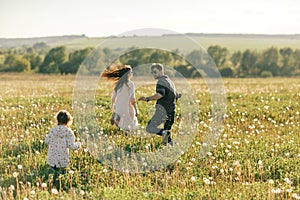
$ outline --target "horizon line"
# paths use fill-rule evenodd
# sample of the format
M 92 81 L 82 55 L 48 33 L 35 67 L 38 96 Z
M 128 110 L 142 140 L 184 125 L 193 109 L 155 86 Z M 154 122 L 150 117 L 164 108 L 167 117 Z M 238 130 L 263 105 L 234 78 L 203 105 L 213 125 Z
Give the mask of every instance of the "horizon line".
M 107 38 L 114 37 L 118 38 L 127 37 L 153 37 L 158 36 L 156 37 L 167 36 L 186 35 L 200 35 L 207 36 L 205 35 L 224 36 L 300 36 L 300 33 L 289 34 L 279 33 L 272 34 L 266 33 L 203 33 L 191 32 L 187 32 L 185 33 L 165 33 L 157 35 L 153 35 L 149 34 L 149 35 L 145 34 L 121 35 L 123 34 L 119 35 L 99 36 L 89 36 L 85 34 L 68 34 L 54 35 L 38 36 L 18 37 L 5 37 L 0 36 L 0 39 L 29 39 L 42 38 L 61 37 L 76 37 L 95 38 Z

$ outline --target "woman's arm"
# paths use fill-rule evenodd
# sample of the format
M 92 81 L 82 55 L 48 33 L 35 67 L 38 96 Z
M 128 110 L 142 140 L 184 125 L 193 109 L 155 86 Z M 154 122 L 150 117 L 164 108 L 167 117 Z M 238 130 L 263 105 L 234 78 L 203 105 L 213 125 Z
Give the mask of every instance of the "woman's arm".
M 114 111 L 114 107 L 116 100 L 117 93 L 115 91 L 115 89 L 112 95 L 111 102 L 111 106 L 110 110 L 113 112 Z

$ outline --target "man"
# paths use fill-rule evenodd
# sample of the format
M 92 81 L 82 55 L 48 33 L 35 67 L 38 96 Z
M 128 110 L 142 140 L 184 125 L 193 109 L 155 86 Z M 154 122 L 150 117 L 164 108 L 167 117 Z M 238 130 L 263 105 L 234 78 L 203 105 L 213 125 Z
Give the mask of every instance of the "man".
M 148 102 L 149 101 L 157 101 L 155 107 L 156 109 L 154 114 L 148 123 L 146 130 L 147 132 L 156 134 L 162 136 L 162 144 L 166 145 L 168 142 L 171 146 L 173 144 L 170 131 L 174 122 L 175 112 L 175 107 L 177 99 L 180 98 L 181 95 L 177 93 L 175 86 L 168 76 L 164 74 L 164 68 L 162 64 L 158 63 L 153 63 L 151 67 L 151 72 L 154 78 L 158 80 L 156 86 L 156 92 L 154 95 L 147 97 L 141 96 L 139 100 Z M 157 127 L 162 124 L 165 124 L 163 129 Z

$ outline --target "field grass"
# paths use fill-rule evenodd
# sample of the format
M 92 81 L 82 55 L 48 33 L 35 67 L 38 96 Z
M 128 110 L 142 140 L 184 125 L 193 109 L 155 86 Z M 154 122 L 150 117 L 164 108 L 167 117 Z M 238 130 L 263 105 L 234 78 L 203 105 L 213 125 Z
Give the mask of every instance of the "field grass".
M 227 48 L 230 52 L 234 52 L 239 50 L 244 51 L 248 49 L 260 51 L 271 47 L 275 47 L 280 48 L 289 47 L 293 49 L 300 49 L 300 38 L 276 37 L 263 37 L 235 36 L 200 36 L 193 35 L 188 37 L 192 39 L 199 45 L 206 49 L 212 45 L 219 45 Z M 121 47 L 125 44 L 129 44 L 129 47 L 133 46 L 138 47 L 146 43 L 153 44 L 160 43 L 164 43 L 169 44 L 171 50 L 179 49 L 183 52 L 190 52 L 194 49 L 189 46 L 184 42 L 180 42 L 182 38 L 178 36 L 146 37 L 141 36 L 139 37 L 130 37 L 108 38 L 108 40 L 113 41 L 114 45 L 108 46 L 101 43 L 107 39 L 102 37 L 82 38 L 78 39 L 69 41 L 60 45 L 66 45 L 70 49 L 82 49 L 86 47 L 95 47 L 101 44 L 102 47 L 117 48 Z M 55 44 L 56 47 L 59 44 Z
M 54 189 L 53 182 L 46 163 L 47 147 L 44 143 L 44 139 L 50 128 L 55 125 L 54 116 L 59 109 L 67 109 L 72 113 L 73 84 L 76 77 L 72 76 L 11 74 L 0 74 L 0 199 L 182 199 L 300 199 L 300 79 L 291 78 L 249 79 L 222 79 L 226 90 L 227 110 L 223 131 L 214 149 L 204 158 L 199 157 L 204 136 L 210 123 L 210 96 L 203 80 L 189 80 L 199 103 L 199 120 L 195 138 L 191 146 L 174 162 L 162 169 L 151 172 L 139 173 L 127 171 L 121 172 L 98 161 L 91 154 L 86 146 L 75 152 L 71 151 L 71 161 L 66 173 L 60 177 L 61 187 Z M 110 117 L 109 109 L 111 88 L 108 82 L 105 87 L 100 88 L 96 96 L 97 102 L 97 119 L 100 125 L 107 124 L 103 130 L 109 139 L 127 151 L 137 151 L 145 152 L 150 149 L 154 152 L 161 150 L 161 138 L 155 136 L 142 139 L 133 135 L 128 135 L 107 123 Z M 143 126 L 149 118 L 148 111 L 153 105 L 150 101 L 148 104 L 137 102 L 140 110 L 139 120 Z M 137 87 L 136 94 L 138 98 L 142 94 L 151 95 L 154 89 L 154 85 L 150 84 L 145 87 Z M 180 126 L 180 110 L 173 130 L 175 140 L 178 135 L 177 131 Z M 72 128 L 79 138 L 81 133 L 75 129 L 76 119 Z M 142 80 L 136 79 L 137 85 L 141 85 Z

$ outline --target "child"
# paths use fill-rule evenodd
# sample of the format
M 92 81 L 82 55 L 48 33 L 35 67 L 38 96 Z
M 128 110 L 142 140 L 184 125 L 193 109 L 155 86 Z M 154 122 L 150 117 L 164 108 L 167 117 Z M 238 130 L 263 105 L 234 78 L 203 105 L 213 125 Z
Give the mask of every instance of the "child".
M 70 128 L 69 128 L 72 123 L 72 119 L 73 119 L 70 113 L 65 110 L 60 110 L 62 111 L 59 111 L 56 117 L 58 123 L 56 127 L 51 128 L 50 133 L 46 136 L 45 141 L 46 144 L 48 144 L 48 157 L 47 162 L 51 167 L 53 169 L 56 171 L 65 172 L 65 168 L 68 166 L 69 158 L 69 148 L 73 149 L 71 150 L 76 150 L 82 147 L 80 142 L 75 142 L 75 138 L 74 134 Z

